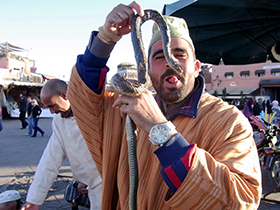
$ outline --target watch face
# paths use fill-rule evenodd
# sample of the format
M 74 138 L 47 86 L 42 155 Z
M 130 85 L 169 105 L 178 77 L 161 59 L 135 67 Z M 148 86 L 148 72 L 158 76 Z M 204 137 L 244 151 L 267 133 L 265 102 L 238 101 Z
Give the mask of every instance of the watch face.
M 155 143 L 160 144 L 162 144 L 166 142 L 169 138 L 170 133 L 168 129 L 165 126 L 159 125 L 155 127 L 154 128 L 151 133 L 151 137 Z

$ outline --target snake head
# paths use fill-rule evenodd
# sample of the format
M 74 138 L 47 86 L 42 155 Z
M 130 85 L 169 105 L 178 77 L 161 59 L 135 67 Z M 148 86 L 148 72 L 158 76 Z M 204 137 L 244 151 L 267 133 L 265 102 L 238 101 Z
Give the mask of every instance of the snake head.
M 172 59 L 171 59 L 167 61 L 169 62 L 168 63 L 172 69 L 176 71 L 176 72 L 180 74 L 183 73 L 183 70 L 179 63 Z

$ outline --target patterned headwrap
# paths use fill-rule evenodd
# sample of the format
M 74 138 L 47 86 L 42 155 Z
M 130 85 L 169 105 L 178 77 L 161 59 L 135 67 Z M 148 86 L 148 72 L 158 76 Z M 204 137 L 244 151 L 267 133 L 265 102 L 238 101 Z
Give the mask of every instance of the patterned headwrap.
M 19 192 L 15 190 L 8 190 L 0 194 L 0 204 L 12 201 L 17 201 L 15 200 L 21 199 Z
M 176 37 L 184 39 L 190 44 L 193 50 L 194 52 L 195 50 L 195 49 L 191 38 L 189 34 L 189 30 L 188 29 L 187 24 L 184 19 L 176 17 L 168 16 L 163 16 L 166 21 L 169 28 L 171 37 Z M 154 23 L 152 31 L 152 38 L 149 45 L 149 50 L 153 44 L 157 41 L 161 39 L 162 39 L 161 34 L 161 33 L 157 24 L 155 23 Z

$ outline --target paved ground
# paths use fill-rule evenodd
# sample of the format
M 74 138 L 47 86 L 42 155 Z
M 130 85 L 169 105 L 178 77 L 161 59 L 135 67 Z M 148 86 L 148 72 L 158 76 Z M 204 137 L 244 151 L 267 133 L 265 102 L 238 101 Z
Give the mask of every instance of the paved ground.
M 45 147 L 52 132 L 51 125 L 51 118 L 41 118 L 39 121 L 39 126 L 45 131 L 45 135 L 42 138 L 40 134 L 35 138 L 31 138 L 30 136 L 26 136 L 27 130 L 20 130 L 20 121 L 17 119 L 7 119 L 3 120 L 4 129 L 0 134 L 0 189 L 1 192 L 6 190 L 15 189 L 19 191 L 23 200 L 25 200 L 28 189 L 31 183 L 39 161 Z M 60 168 L 59 175 L 53 184 L 44 203 L 40 208 L 40 210 L 53 210 L 70 209 L 69 203 L 66 202 L 63 198 L 64 190 L 66 186 L 72 178 L 72 174 L 69 166 L 69 162 L 67 159 L 63 162 L 63 166 Z M 279 202 L 262 200 L 258 210 L 273 210 L 280 209 L 280 190 L 266 197 L 268 199 L 273 199 Z M 274 188 L 268 178 L 268 172 L 263 170 L 263 194 L 267 193 L 273 190 Z M 80 208 L 78 209 L 85 210 L 85 208 Z
M 15 189 L 19 191 L 23 200 L 25 200 L 29 186 L 32 182 L 38 163 L 50 136 L 52 132 L 51 125 L 52 118 L 41 118 L 39 121 L 39 127 L 45 131 L 45 134 L 42 138 L 40 133 L 34 138 L 24 135 L 27 134 L 27 129 L 22 130 L 20 129 L 21 125 L 19 119 L 7 119 L 3 120 L 3 126 L 4 128 L 0 134 L 0 191 Z M 59 174 L 48 193 L 45 202 L 41 205 L 40 210 L 52 210 L 71 209 L 69 203 L 64 198 L 64 189 L 72 178 L 72 174 L 69 165 L 69 161 L 66 159 L 60 169 Z M 87 208 L 79 207 L 80 210 L 84 210 Z

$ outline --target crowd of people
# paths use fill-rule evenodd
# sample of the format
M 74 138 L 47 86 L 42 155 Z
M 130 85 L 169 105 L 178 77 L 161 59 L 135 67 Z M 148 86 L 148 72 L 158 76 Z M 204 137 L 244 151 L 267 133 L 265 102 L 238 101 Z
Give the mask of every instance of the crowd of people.
M 24 92 L 21 92 L 18 99 L 19 103 L 19 113 L 20 111 L 19 117 L 22 126 L 21 129 L 26 129 L 28 126 L 28 133 L 25 135 L 29 135 L 32 137 L 36 137 L 38 130 L 41 134 L 41 136 L 44 136 L 44 132 L 38 125 L 38 124 L 42 110 L 38 104 L 37 100 L 35 99 L 33 99 L 29 96 L 25 97 Z M 26 115 L 27 117 L 27 122 L 26 119 Z
M 252 99 L 247 99 L 246 103 L 243 109 L 243 113 L 249 120 L 252 115 L 261 117 L 259 118 L 262 119 L 263 119 L 276 125 L 280 127 L 280 108 L 279 103 L 277 100 L 273 100 L 271 103 L 271 100 L 263 100 L 263 98 L 262 97 L 258 97 L 257 100 L 252 101 Z
M 75 189 L 79 196 L 87 193 L 90 203 L 90 209 L 128 209 L 130 188 L 128 154 L 125 126 L 125 116 L 129 115 L 137 127 L 137 152 L 139 176 L 136 203 L 138 209 L 164 210 L 179 209 L 258 209 L 262 191 L 260 166 L 250 124 L 247 119 L 252 115 L 259 115 L 265 110 L 271 117 L 279 107 L 278 101 L 267 101 L 265 107 L 261 97 L 254 103 L 248 99 L 242 113 L 239 109 L 204 91 L 204 78 L 199 74 L 200 64 L 195 55 L 195 47 L 189 34 L 187 23 L 181 18 L 165 16 L 171 35 L 171 52 L 175 60 L 183 68 L 181 73 L 174 70 L 164 57 L 161 33 L 156 23 L 153 27 L 153 33 L 149 46 L 148 56 L 149 68 L 148 73 L 157 95 L 153 95 L 150 91 L 146 91 L 139 96 L 135 97 L 124 94 L 111 86 L 105 87 L 105 79 L 109 68 L 106 64 L 117 42 L 125 35 L 130 33 L 132 20 L 136 14 L 143 16 L 144 12 L 140 4 L 135 1 L 128 5 L 120 4 L 113 8 L 106 18 L 104 25 L 92 33 L 84 54 L 77 57 L 77 62 L 73 67 L 69 83 L 56 79 L 49 80 L 42 89 L 40 95 L 41 101 L 54 115 L 52 123 L 53 132 L 38 165 L 34 178 L 27 195 L 26 203 L 19 208 L 23 210 L 37 210 L 42 204 L 51 185 L 57 175 L 63 160 L 68 157 L 73 175 L 75 179 L 69 189 Z M 44 136 L 44 132 L 38 126 L 41 110 L 35 99 L 27 98 L 21 93 L 20 98 L 20 118 L 23 130 L 29 125 L 28 134 L 35 138 L 38 130 Z M 78 209 L 77 204 L 69 198 L 73 209 Z M 26 111 L 28 116 L 26 123 L 25 118 Z

